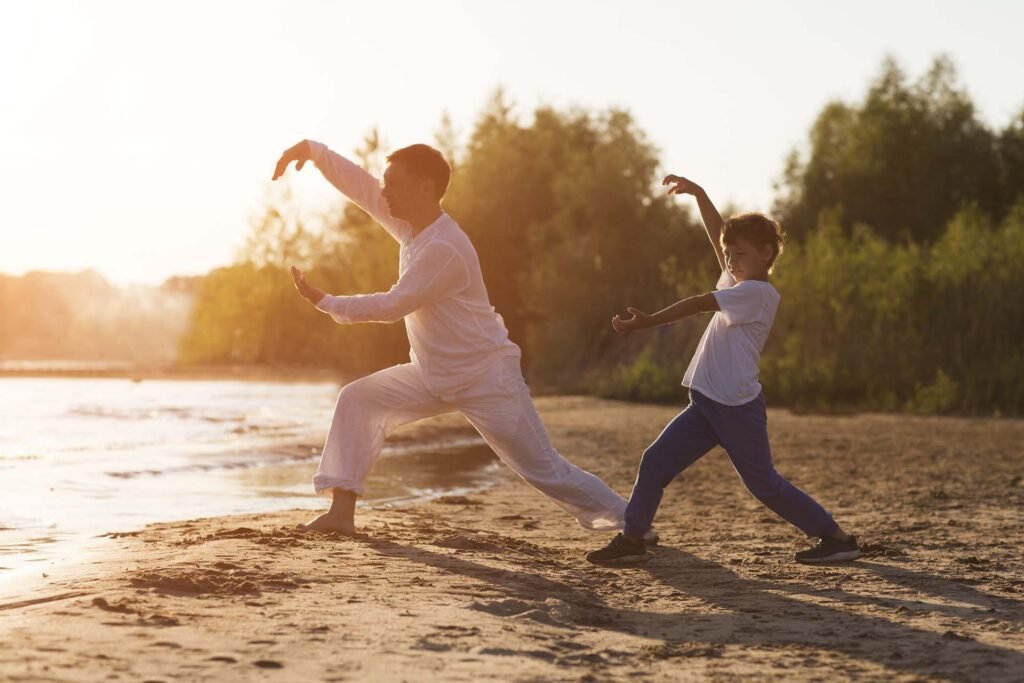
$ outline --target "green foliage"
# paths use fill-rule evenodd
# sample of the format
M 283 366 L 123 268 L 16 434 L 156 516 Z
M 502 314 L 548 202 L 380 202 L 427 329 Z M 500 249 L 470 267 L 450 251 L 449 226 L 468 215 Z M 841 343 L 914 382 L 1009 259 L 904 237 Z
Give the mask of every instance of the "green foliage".
M 820 410 L 848 409 L 905 410 L 927 413 L 1019 413 L 1024 405 L 1024 309 L 1016 294 L 1024 290 L 1024 201 L 1013 206 L 1024 185 L 1024 112 L 998 135 L 980 123 L 948 60 L 938 59 L 926 76 L 911 84 L 893 62 L 887 63 L 861 103 L 827 105 L 811 130 L 809 154 L 791 156 L 778 205 L 791 239 L 773 277 L 783 302 L 762 360 L 762 381 L 773 404 Z M 608 320 L 629 305 L 651 312 L 714 286 L 718 275 L 714 254 L 699 223 L 658 187 L 658 154 L 627 112 L 538 109 L 527 119 L 499 91 L 483 110 L 463 149 L 449 119 L 442 120 L 437 141 L 454 163 L 453 182 L 444 206 L 469 234 L 477 248 L 491 300 L 524 351 L 533 386 L 644 401 L 683 401 L 680 381 L 707 321 L 703 317 L 624 337 L 614 334 Z M 303 217 L 286 191 L 271 195 L 235 265 L 213 271 L 202 281 L 180 350 L 182 360 L 193 363 L 307 364 L 333 367 L 353 377 L 407 359 L 407 344 L 402 325 L 337 325 L 296 296 L 286 267 L 304 266 L 312 282 L 337 295 L 387 290 L 397 277 L 396 243 L 351 204 L 325 216 Z M 373 132 L 356 154 L 362 164 L 381 171 L 380 138 Z
M 706 239 L 686 214 L 656 190 L 657 154 L 627 112 L 612 110 L 595 114 L 578 110 L 562 112 L 543 106 L 528 124 L 519 120 L 500 90 L 484 111 L 459 162 L 446 205 L 475 242 L 492 302 L 505 319 L 512 338 L 524 348 L 531 376 L 565 388 L 582 389 L 586 370 L 606 359 L 617 342 L 608 322 L 612 312 L 644 300 L 668 301 L 672 290 L 660 278 L 660 262 L 671 253 L 686 256 Z
M 918 412 L 989 412 L 1002 409 L 1018 412 L 1024 403 L 1024 390 L 1018 381 L 1024 368 L 1024 349 L 1019 341 L 1024 330 L 1024 309 L 1012 293 L 1024 288 L 1024 207 L 1021 203 L 997 228 L 975 207 L 966 208 L 953 218 L 933 246 L 889 245 L 870 229 L 861 225 L 846 236 L 834 218 L 826 218 L 802 243 L 788 248 L 774 281 L 783 298 L 762 364 L 762 381 L 783 404 L 814 409 L 846 407 L 881 410 L 906 408 Z
M 928 385 L 919 385 L 907 406 L 912 411 L 920 414 L 931 415 L 944 413 L 955 407 L 957 403 L 958 386 L 942 369 L 938 369 L 934 380 Z
M 814 230 L 822 213 L 842 206 L 842 225 L 846 230 L 859 223 L 870 225 L 884 239 L 929 242 L 937 238 L 948 221 L 966 202 L 973 202 L 990 215 L 1000 219 L 1018 198 L 1024 179 L 1024 136 L 1020 119 L 1000 136 L 979 121 L 971 98 L 958 83 L 954 65 L 947 57 L 939 57 L 922 77 L 912 84 L 894 61 L 888 59 L 860 104 L 835 102 L 824 108 L 810 131 L 807 154 L 791 153 L 782 178 L 782 193 L 775 208 L 791 236 L 801 239 Z

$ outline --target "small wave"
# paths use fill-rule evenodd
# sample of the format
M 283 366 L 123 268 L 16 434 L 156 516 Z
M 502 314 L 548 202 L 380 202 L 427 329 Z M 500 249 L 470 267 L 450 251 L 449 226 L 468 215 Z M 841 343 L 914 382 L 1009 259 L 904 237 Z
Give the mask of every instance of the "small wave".
M 208 462 L 196 462 L 158 469 L 152 468 L 104 472 L 107 476 L 123 479 L 128 479 L 145 476 L 158 476 L 162 475 L 262 467 L 271 465 L 292 464 L 314 461 L 320 457 L 322 451 L 319 447 L 303 444 L 296 444 L 292 448 L 254 451 L 241 455 L 235 453 L 216 455 Z M 391 458 L 473 447 L 485 446 L 486 442 L 480 436 L 466 436 L 393 444 L 385 444 L 381 454 L 381 458 Z
M 151 420 L 156 419 L 199 420 L 216 423 L 241 422 L 246 421 L 246 416 L 237 414 L 221 415 L 206 413 L 194 408 L 170 406 L 158 407 L 144 407 L 129 409 L 118 409 L 101 406 L 77 406 L 68 410 L 66 414 L 77 417 L 84 417 L 126 420 Z

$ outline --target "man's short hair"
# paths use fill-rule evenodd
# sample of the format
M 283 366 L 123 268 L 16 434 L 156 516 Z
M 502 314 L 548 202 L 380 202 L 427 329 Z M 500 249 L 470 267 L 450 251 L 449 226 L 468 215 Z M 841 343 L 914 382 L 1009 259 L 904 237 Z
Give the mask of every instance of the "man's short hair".
M 419 177 L 433 181 L 438 200 L 443 198 L 449 185 L 451 174 L 451 167 L 439 151 L 426 144 L 416 144 L 393 151 L 386 159 L 388 163 L 400 163 L 411 173 Z

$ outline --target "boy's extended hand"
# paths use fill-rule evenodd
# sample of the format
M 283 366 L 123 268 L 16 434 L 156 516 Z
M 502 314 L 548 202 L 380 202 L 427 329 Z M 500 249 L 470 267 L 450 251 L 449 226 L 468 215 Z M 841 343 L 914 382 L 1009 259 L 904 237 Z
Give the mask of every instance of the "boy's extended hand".
M 662 185 L 671 185 L 668 190 L 668 194 L 684 194 L 697 195 L 702 189 L 699 185 L 683 177 L 672 174 L 668 174 L 663 180 Z
M 650 316 L 635 308 L 631 307 L 627 307 L 627 311 L 631 314 L 631 318 L 623 319 L 617 313 L 612 319 L 612 325 L 616 332 L 623 334 L 648 327 L 650 327 Z
M 325 296 L 325 292 L 317 288 L 310 285 L 306 282 L 304 274 L 296 267 L 292 266 L 290 269 L 295 286 L 301 296 L 315 305 Z

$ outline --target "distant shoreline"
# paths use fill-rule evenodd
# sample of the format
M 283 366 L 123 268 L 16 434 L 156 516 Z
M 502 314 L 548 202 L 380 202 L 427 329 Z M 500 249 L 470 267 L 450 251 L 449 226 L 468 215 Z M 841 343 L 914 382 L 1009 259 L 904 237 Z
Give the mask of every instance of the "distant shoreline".
M 164 365 L 138 365 L 128 362 L 56 361 L 0 361 L 0 378 L 125 379 L 136 381 L 152 380 L 213 381 L 315 382 L 344 384 L 348 379 L 336 370 L 331 369 L 295 366 L 206 365 L 198 366 Z

